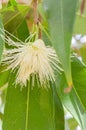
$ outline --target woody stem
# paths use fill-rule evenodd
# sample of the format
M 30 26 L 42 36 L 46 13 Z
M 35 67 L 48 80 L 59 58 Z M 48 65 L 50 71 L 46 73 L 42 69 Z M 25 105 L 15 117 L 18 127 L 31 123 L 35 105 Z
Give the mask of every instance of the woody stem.
M 36 24 L 38 24 L 38 20 L 37 11 L 37 0 L 34 0 L 33 3 L 34 16 L 34 24 L 38 25 Z
M 41 17 L 42 16 L 38 15 L 37 9 L 38 1 L 37 0 L 33 0 L 33 4 L 34 16 L 34 24 L 38 26 L 39 30 L 38 38 L 42 38 L 42 32 L 40 28 L 39 27 L 39 22 L 41 22 Z

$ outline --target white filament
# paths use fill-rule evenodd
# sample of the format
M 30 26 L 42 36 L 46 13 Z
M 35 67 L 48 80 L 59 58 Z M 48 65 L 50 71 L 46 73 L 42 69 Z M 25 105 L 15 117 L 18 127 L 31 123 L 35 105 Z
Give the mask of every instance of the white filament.
M 58 58 L 54 49 L 48 46 L 45 46 L 44 42 L 42 41 L 44 40 L 39 39 L 37 40 L 31 44 L 32 43 L 23 44 L 23 45 L 20 43 L 16 43 L 11 41 L 10 43 L 14 45 L 15 45 L 15 49 L 5 50 L 4 60 L 3 58 L 3 63 L 7 65 L 9 67 L 6 69 L 11 69 L 13 71 L 17 69 L 18 69 L 16 77 L 16 84 L 21 84 L 21 86 L 26 86 L 27 80 L 29 80 L 31 75 L 36 74 L 38 75 L 40 83 L 43 84 L 44 84 L 48 81 L 54 81 L 55 79 L 54 69 L 55 70 L 60 69 L 59 65 L 58 67 L 58 62 L 59 62 Z M 7 37 L 6 41 L 9 41 Z

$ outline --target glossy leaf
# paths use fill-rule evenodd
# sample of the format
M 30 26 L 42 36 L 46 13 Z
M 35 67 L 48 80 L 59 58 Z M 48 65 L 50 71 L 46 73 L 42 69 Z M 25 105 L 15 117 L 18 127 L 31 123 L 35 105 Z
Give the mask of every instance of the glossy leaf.
M 76 58 L 72 60 L 74 60 L 74 62 L 72 62 L 72 65 L 73 69 L 72 70 L 73 80 L 75 88 L 76 91 L 86 111 L 86 97 L 85 99 L 86 91 L 86 66 L 78 60 Z
M 3 119 L 3 130 L 9 130 L 7 129 L 12 130 L 10 129 L 16 130 L 20 130 L 18 129 L 24 130 L 25 126 L 26 117 L 25 119 L 26 111 L 26 99 L 27 95 L 26 93 L 27 89 L 26 88 L 22 91 L 19 90 L 21 89 L 17 87 L 16 89 L 15 86 L 13 84 L 13 78 L 11 78 L 10 82 L 11 80 L 11 82 L 9 86 L 8 85 L 8 90 L 7 94 L 6 103 L 5 111 Z
M 21 24 L 24 19 L 25 15 L 26 15 L 29 8 L 26 6 L 21 7 L 23 6 L 21 6 L 19 6 L 14 8 L 12 7 L 13 10 L 8 11 L 10 10 L 4 11 L 2 13 L 4 26 L 6 30 L 7 30 L 11 33 L 15 32 L 17 28 L 18 29 L 19 28 Z
M 64 105 L 67 109 L 69 112 L 70 110 L 70 112 L 77 121 L 83 130 L 85 130 L 86 128 L 86 124 L 85 122 L 86 118 L 86 114 L 85 109 L 84 109 L 86 103 L 85 96 L 86 95 L 85 91 L 85 78 L 82 78 L 81 75 L 81 73 L 84 77 L 85 73 L 83 69 L 86 69 L 82 67 L 85 65 L 81 65 L 83 64 L 76 58 L 73 58 L 75 59 L 72 59 L 72 70 L 73 74 L 74 88 L 68 95 L 68 93 L 64 93 L 64 88 L 66 88 L 67 84 L 64 74 L 60 74 L 58 75 L 58 79 L 56 83 L 57 88 L 57 92 L 58 92 L 62 101 Z M 79 89 L 79 87 L 82 87 L 84 90 L 84 91 L 83 93 L 81 89 Z M 83 81 L 84 79 L 84 83 Z M 84 107 L 83 106 L 84 104 Z
M 64 130 L 64 116 L 63 109 L 61 103 L 57 94 L 55 94 L 54 89 L 52 92 L 52 89 L 45 89 L 38 87 L 35 81 L 35 87 L 30 89 L 28 92 L 29 87 L 31 87 L 31 85 L 27 85 L 27 87 L 23 88 L 21 92 L 20 87 L 21 86 L 17 86 L 15 89 L 14 81 L 14 75 L 12 75 L 13 78 L 11 78 L 8 88 L 7 93 L 5 109 L 4 117 L 3 122 L 3 130 L 24 130 L 45 130 L 55 130 L 59 127 L 60 130 Z M 20 39 L 24 41 L 29 34 L 28 33 L 27 25 L 25 19 L 21 24 L 19 28 L 16 30 L 15 35 Z M 57 97 L 57 100 L 55 100 L 55 97 Z M 25 31 L 22 31 L 23 30 Z
M 58 127 L 59 129 L 60 130 L 64 130 L 64 116 L 62 106 L 58 96 L 51 88 L 47 89 L 39 87 L 37 84 L 37 82 L 35 82 L 35 87 L 34 85 L 33 89 L 30 83 L 28 83 L 27 87 L 24 87 L 21 92 L 20 87 L 21 86 L 16 86 L 16 89 L 14 83 L 14 78 L 15 76 L 13 75 L 10 80 L 7 92 L 6 102 L 4 115 L 3 124 L 3 130 L 57 130 Z
M 5 71 L 7 72 L 0 72 L 0 87 L 4 86 L 8 81 L 9 77 L 9 71 Z
M 55 48 L 59 58 L 62 64 L 62 66 L 64 70 L 69 87 L 70 86 L 72 85 L 71 71 L 70 56 L 70 51 L 71 39 L 72 35 L 73 27 L 75 16 L 76 10 L 77 0 L 72 0 L 74 1 L 69 0 L 63 1 L 65 0 L 48 0 L 50 1 L 44 0 L 44 8 L 46 11 L 47 18 L 49 23 L 50 31 L 52 39 L 51 38 L 52 42 L 52 43 Z
M 58 92 L 62 101 L 62 102 L 66 108 L 73 116 L 77 121 L 81 127 L 82 128 L 84 129 L 82 130 L 85 130 L 86 127 L 85 122 L 86 114 L 84 110 L 83 109 L 82 105 L 80 103 L 79 99 L 78 99 L 76 94 L 75 93 L 73 89 L 72 92 L 68 94 L 66 93 L 64 93 L 64 86 L 65 88 L 67 84 L 64 78 L 64 76 L 60 76 L 60 79 L 58 79 L 60 83 L 60 86 L 59 86 L 59 82 L 57 85 L 58 89 L 57 87 L 57 92 Z M 60 87 L 61 87 L 62 88 L 58 88 Z
M 25 19 L 24 19 L 21 24 L 19 28 L 18 28 L 14 34 L 14 35 L 20 39 L 21 41 L 25 41 L 25 39 L 29 36 L 29 32 L 27 24 Z

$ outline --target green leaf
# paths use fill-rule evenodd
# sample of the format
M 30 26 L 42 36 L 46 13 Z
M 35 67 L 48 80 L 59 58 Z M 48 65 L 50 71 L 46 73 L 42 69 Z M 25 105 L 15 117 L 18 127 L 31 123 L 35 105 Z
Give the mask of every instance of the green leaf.
M 59 130 L 64 130 L 64 116 L 62 104 L 60 101 L 60 99 L 57 92 L 56 91 L 56 87 L 54 83 L 52 86 L 53 92 L 53 96 L 54 104 L 53 104 L 55 108 L 53 109 L 55 109 L 54 112 L 54 119 L 55 117 L 54 122 L 56 123 L 55 128 L 55 130 L 57 130 L 58 126 L 59 128 Z
M 26 20 L 24 19 L 21 24 L 19 28 L 18 28 L 14 34 L 16 37 L 17 35 L 17 38 L 21 39 L 19 40 L 25 41 L 25 40 L 29 35 L 29 31 L 27 25 Z
M 3 25 L 1 17 L 0 18 L 0 61 L 1 63 L 1 59 L 4 46 L 4 41 L 1 36 L 2 32 L 1 29 L 3 29 Z
M 75 57 L 72 62 L 72 71 L 74 86 L 76 91 L 78 96 L 79 96 L 80 100 L 83 105 L 86 111 L 86 97 L 85 99 L 86 93 L 86 66 L 77 59 Z
M 80 103 L 80 102 L 74 90 L 71 91 L 71 93 L 64 93 L 64 89 L 67 85 L 67 83 L 65 79 L 64 74 L 60 75 L 58 75 L 58 81 L 56 83 L 57 88 L 57 92 L 58 92 L 60 97 L 63 104 L 66 108 L 73 116 L 76 120 L 83 130 L 85 130 L 86 126 L 85 120 L 86 116 L 86 114 L 81 104 Z
M 82 1 L 85 1 L 83 0 L 78 0 L 78 9 L 76 15 L 76 17 L 74 27 L 74 34 L 86 34 L 86 28 L 85 30 L 86 22 L 86 0 L 85 2 L 85 6 L 83 14 L 81 14 L 81 5 Z
M 76 15 L 76 18 L 74 26 L 74 34 L 86 34 L 86 28 L 85 30 L 86 22 L 86 16 Z
M 10 129 L 15 130 L 20 130 L 18 129 L 23 130 L 24 130 L 25 126 L 25 121 L 26 121 L 25 117 L 26 113 L 26 100 L 27 96 L 26 94 L 27 90 L 26 88 L 22 90 L 24 91 L 22 91 L 21 92 L 19 87 L 15 88 L 15 85 L 13 85 L 13 78 L 11 78 L 11 82 L 8 87 L 8 90 L 6 100 L 6 104 L 5 111 L 3 119 L 3 130 L 12 130 Z
M 46 88 L 39 87 L 37 84 L 37 82 L 35 82 L 35 86 L 33 88 L 29 82 L 27 86 L 28 87 L 24 87 L 21 92 L 20 87 L 21 86 L 16 86 L 16 88 L 15 89 L 14 80 L 14 76 L 12 73 L 11 79 L 9 83 L 8 89 L 7 92 L 5 108 L 3 122 L 3 130 L 57 130 L 58 127 L 59 129 L 60 130 L 64 130 L 64 115 L 62 106 L 58 96 L 55 91 L 50 88 L 44 89 Z
M 17 6 L 19 7 L 14 7 L 13 10 L 3 11 L 2 13 L 3 21 L 5 29 L 9 31 L 10 33 L 14 33 L 16 30 L 17 29 L 19 28 L 22 22 L 25 18 L 25 14 L 26 15 L 29 8 L 26 6 L 21 7 L 23 6 L 21 6 Z
M 86 113 L 83 108 L 82 104 L 81 104 L 79 99 L 77 95 L 73 89 L 71 93 L 70 94 L 68 98 L 67 96 L 67 100 L 64 101 L 64 104 L 70 112 L 72 114 L 79 124 L 82 130 L 85 130 L 86 128 L 86 122 L 85 124 L 86 120 Z
M 85 46 L 84 44 L 82 48 L 80 48 L 80 54 L 82 58 L 82 60 L 86 65 L 86 43 Z
M 16 6 L 17 5 L 17 1 L 15 0 L 9 0 L 8 5 Z
M 86 71 L 84 72 L 85 67 L 77 58 L 73 58 L 72 61 L 72 71 L 73 75 L 74 87 L 70 93 L 64 93 L 64 88 L 66 88 L 67 84 L 64 74 L 58 74 L 58 80 L 56 81 L 57 91 L 58 92 L 62 102 L 67 109 L 69 112 L 70 110 L 70 112 L 77 121 L 81 127 L 83 129 L 81 130 L 85 130 L 86 128 L 86 112 L 84 108 L 85 107 L 86 107 L 86 102 L 85 97 L 86 93 L 84 92 L 86 92 L 85 90 L 86 82 L 85 84 L 86 80 L 85 76 L 86 77 L 85 73 Z M 81 90 L 84 89 L 84 91 Z M 84 79 L 83 77 L 84 76 Z M 83 89 L 80 89 L 81 88 Z M 83 106 L 84 104 L 84 107 Z
M 4 87 L 2 86 L 5 85 L 8 81 L 9 75 L 9 71 L 5 71 L 7 72 L 0 72 L 0 87 Z
M 49 23 L 50 31 L 52 39 L 52 43 L 55 48 L 59 58 L 62 64 L 62 66 L 64 70 L 66 76 L 67 82 L 68 80 L 68 85 L 71 86 L 72 82 L 71 71 L 70 54 L 71 37 L 72 37 L 73 26 L 75 17 L 76 10 L 77 0 L 72 0 L 74 1 L 69 0 L 63 1 L 65 0 L 48 0 L 50 1 L 44 0 L 44 8 L 46 11 L 47 18 Z

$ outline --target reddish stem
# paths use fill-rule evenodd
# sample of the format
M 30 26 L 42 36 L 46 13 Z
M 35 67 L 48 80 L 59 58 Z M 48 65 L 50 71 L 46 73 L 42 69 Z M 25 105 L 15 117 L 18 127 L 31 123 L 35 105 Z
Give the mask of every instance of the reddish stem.
M 37 0 L 34 0 L 33 3 L 34 15 L 34 23 L 37 24 L 38 24 L 38 20 L 37 11 Z
M 38 15 L 37 10 L 37 3 L 38 5 L 37 0 L 34 0 L 33 3 L 34 16 L 34 23 L 39 26 L 39 22 L 41 22 L 41 17 L 42 16 Z M 40 28 L 39 29 L 39 37 L 41 40 L 42 36 L 42 32 Z
M 80 8 L 81 14 L 83 14 L 85 8 L 85 4 L 86 0 L 82 0 L 82 2 Z

